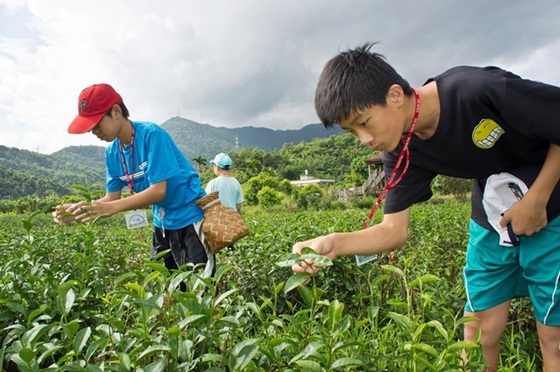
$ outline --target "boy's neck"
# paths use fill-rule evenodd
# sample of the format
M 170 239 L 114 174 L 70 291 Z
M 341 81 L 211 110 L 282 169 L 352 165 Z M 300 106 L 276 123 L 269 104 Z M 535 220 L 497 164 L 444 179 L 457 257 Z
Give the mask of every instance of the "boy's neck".
M 132 139 L 132 133 L 133 129 L 131 121 L 125 118 L 122 122 L 120 130 L 118 136 L 117 136 L 121 142 L 123 146 L 127 146 L 131 143 Z
M 414 132 L 420 139 L 425 140 L 431 137 L 435 132 L 438 126 L 440 110 L 439 100 L 436 83 L 432 82 L 428 84 L 416 89 L 420 96 L 420 108 L 418 120 Z M 413 106 L 415 104 L 413 96 L 411 99 Z M 414 112 L 414 106 L 411 111 Z

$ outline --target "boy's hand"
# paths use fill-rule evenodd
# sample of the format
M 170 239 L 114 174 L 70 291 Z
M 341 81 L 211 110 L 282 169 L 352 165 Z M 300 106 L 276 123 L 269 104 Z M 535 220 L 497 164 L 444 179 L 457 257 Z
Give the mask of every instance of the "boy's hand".
M 73 204 L 66 204 L 58 205 L 55 210 L 52 214 L 54 222 L 61 224 L 66 224 L 77 219 L 76 211 L 82 207 L 88 204 L 84 201 Z
M 530 236 L 542 230 L 547 224 L 547 219 L 546 208 L 535 203 L 527 194 L 524 198 L 514 204 L 505 212 L 503 217 L 500 222 L 501 227 L 505 227 L 511 222 L 515 235 L 523 235 Z
M 301 250 L 306 247 L 312 248 L 316 253 L 334 259 L 335 257 L 331 240 L 328 236 L 320 236 L 313 239 L 302 242 L 298 242 L 293 245 L 292 252 L 297 254 L 301 254 Z M 292 266 L 293 273 L 307 273 L 313 275 L 319 271 L 322 268 L 317 266 L 312 266 L 313 260 L 303 261 L 299 263 Z
M 90 204 L 86 203 L 85 205 L 81 205 L 74 213 L 75 219 L 81 222 L 90 222 L 102 215 L 105 216 L 111 216 L 117 212 L 113 209 L 114 204 L 109 202 L 94 201 Z
M 110 203 L 95 201 L 91 204 L 85 201 L 72 204 L 65 204 L 57 206 L 56 209 L 52 214 L 54 222 L 61 224 L 66 224 L 72 221 L 84 222 L 89 222 L 101 215 L 110 215 L 114 214 L 111 207 Z

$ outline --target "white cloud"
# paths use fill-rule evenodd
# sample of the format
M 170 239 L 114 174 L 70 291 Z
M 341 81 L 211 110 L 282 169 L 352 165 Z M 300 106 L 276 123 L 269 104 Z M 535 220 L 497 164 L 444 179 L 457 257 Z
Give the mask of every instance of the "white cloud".
M 558 84 L 560 80 L 556 67 L 560 29 L 556 20 L 560 14 L 560 5 L 554 0 L 512 3 L 507 0 L 488 2 L 483 0 L 442 2 L 404 0 L 398 3 L 382 3 L 369 0 L 278 0 L 154 1 L 148 0 L 74 0 L 0 0 L 0 121 L 0 144 L 49 152 L 74 144 L 105 144 L 88 135 L 68 135 L 66 128 L 75 115 L 78 95 L 84 87 L 101 82 L 111 83 L 124 98 L 133 119 L 161 122 L 177 115 L 218 126 L 263 126 L 283 129 L 300 127 L 317 121 L 313 107 L 313 96 L 316 80 L 325 62 L 339 51 L 367 41 L 380 40 L 379 50 L 413 85 L 421 84 L 428 78 L 456 64 L 486 64 L 497 63 L 518 73 L 532 75 L 541 80 Z

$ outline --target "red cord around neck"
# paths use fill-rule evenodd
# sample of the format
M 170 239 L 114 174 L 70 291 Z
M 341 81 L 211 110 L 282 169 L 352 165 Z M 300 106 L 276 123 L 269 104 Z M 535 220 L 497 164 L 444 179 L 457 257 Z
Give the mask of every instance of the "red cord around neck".
M 420 107 L 420 97 L 417 91 L 413 89 L 415 97 L 415 112 L 408 132 L 405 138 L 404 134 L 402 140 L 404 144 L 399 155 L 394 168 L 384 188 L 378 197 L 376 202 L 372 208 L 366 220 L 363 224 L 363 229 L 367 228 L 376 211 L 383 200 L 387 192 L 399 183 L 407 172 L 410 159 L 410 155 L 408 147 L 411 138 L 418 119 Z M 405 156 L 406 156 L 404 167 L 396 180 L 395 177 L 397 176 L 398 170 L 402 161 Z

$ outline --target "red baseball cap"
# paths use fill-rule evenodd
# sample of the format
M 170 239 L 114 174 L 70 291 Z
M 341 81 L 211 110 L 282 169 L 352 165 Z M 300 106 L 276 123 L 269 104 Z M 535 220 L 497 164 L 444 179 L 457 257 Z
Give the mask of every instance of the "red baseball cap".
M 82 134 L 91 130 L 100 122 L 103 117 L 115 104 L 119 104 L 123 102 L 122 98 L 109 84 L 95 84 L 84 89 L 81 93 L 79 97 L 78 109 L 79 113 L 68 128 L 68 133 L 75 134 Z

